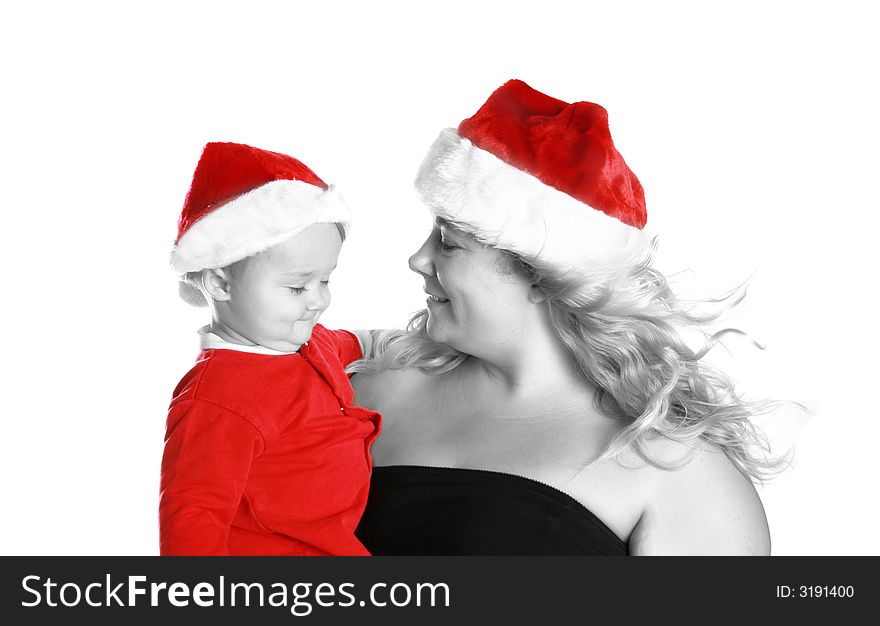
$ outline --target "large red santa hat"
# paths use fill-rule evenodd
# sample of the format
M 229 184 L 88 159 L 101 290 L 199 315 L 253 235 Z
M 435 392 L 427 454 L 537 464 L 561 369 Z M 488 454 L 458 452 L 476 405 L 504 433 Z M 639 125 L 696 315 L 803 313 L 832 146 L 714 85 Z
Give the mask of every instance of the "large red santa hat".
M 210 268 L 223 267 L 264 250 L 291 237 L 310 225 L 318 223 L 340 223 L 347 230 L 351 220 L 350 211 L 338 192 L 324 182 L 305 165 L 293 157 L 252 147 L 244 144 L 212 142 L 206 145 L 197 166 L 178 224 L 178 236 L 171 255 L 172 268 L 179 274 Z
M 510 80 L 495 91 L 473 117 L 464 120 L 457 129 L 442 130 L 416 176 L 416 188 L 434 215 L 467 229 L 483 242 L 577 275 L 614 266 L 633 258 L 643 249 L 646 238 L 642 231 L 647 219 L 643 188 L 612 142 L 605 108 L 589 102 L 567 103 L 538 92 L 519 80 Z

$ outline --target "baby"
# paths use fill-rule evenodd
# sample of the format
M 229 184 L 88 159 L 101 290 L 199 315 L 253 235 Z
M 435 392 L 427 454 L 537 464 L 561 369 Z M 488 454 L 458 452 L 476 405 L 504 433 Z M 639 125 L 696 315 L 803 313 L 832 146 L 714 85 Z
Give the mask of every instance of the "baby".
M 181 295 L 192 304 L 209 304 L 213 322 L 201 330 L 201 351 L 196 363 L 176 387 L 169 410 L 161 476 L 160 552 L 164 555 L 365 555 L 369 554 L 353 534 L 366 503 L 371 470 L 370 445 L 379 432 L 380 415 L 353 405 L 353 391 L 343 368 L 364 354 L 360 338 L 347 331 L 330 331 L 316 322 L 330 303 L 329 283 L 351 216 L 339 194 L 293 157 L 232 143 L 208 143 L 201 156 L 179 222 L 179 235 L 172 254 L 172 267 L 182 277 Z

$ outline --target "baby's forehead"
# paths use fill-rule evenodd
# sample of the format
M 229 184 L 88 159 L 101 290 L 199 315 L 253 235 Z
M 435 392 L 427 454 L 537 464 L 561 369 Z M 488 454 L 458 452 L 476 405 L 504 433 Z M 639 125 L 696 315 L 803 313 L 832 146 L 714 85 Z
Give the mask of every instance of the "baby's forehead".
M 254 257 L 254 263 L 263 270 L 287 277 L 306 277 L 327 271 L 327 262 L 322 263 L 316 258 L 281 247 L 273 246 Z
M 291 275 L 306 276 L 325 273 L 335 267 L 338 255 L 339 247 L 315 245 L 311 242 L 305 245 L 300 241 L 288 240 L 275 245 L 260 253 L 255 260 L 267 268 L 277 272 Z

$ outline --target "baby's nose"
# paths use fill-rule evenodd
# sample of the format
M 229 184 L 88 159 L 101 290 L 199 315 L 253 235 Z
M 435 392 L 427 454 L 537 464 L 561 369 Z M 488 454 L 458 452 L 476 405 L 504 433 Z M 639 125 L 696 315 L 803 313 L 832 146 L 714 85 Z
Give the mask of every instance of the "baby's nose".
M 323 293 L 321 289 L 310 292 L 310 296 L 307 302 L 307 310 L 314 311 L 322 311 L 329 305 L 329 294 Z

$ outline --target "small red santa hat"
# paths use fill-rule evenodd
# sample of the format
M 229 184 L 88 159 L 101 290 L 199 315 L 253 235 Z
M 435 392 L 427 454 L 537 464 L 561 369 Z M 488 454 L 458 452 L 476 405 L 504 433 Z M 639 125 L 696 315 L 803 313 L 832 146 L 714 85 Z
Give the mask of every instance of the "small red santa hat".
M 197 166 L 178 224 L 178 236 L 171 255 L 171 266 L 178 274 L 225 266 L 262 251 L 291 237 L 308 226 L 317 223 L 340 223 L 347 232 L 352 216 L 343 199 L 333 186 L 329 186 L 305 165 L 293 157 L 236 143 L 211 142 L 206 145 Z
M 538 92 L 519 80 L 510 80 L 495 91 L 473 117 L 464 120 L 457 129 L 442 130 L 419 170 L 415 186 L 434 215 L 463 227 L 484 242 L 577 275 L 616 266 L 642 252 L 646 239 L 642 230 L 647 220 L 643 188 L 612 142 L 605 108 L 589 102 L 567 103 Z

